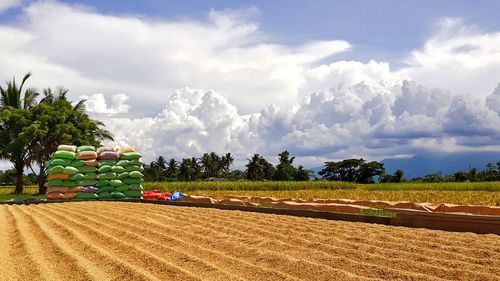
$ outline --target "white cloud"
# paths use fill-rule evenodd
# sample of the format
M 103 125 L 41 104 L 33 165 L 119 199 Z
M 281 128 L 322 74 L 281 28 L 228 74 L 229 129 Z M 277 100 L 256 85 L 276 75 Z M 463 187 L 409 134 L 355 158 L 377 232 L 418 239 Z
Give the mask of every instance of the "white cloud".
M 286 148 L 299 157 L 298 161 L 308 164 L 347 157 L 365 157 L 377 159 L 393 156 L 406 156 L 428 150 L 445 151 L 482 150 L 498 148 L 500 121 L 500 87 L 496 87 L 500 70 L 500 32 L 487 33 L 454 19 L 443 19 L 421 49 L 415 50 L 408 56 L 408 66 L 394 71 L 388 63 L 372 60 L 366 63 L 355 61 L 334 61 L 331 55 L 350 50 L 351 44 L 341 40 L 320 40 L 292 46 L 274 43 L 251 17 L 257 13 L 257 9 L 212 11 L 202 20 L 153 20 L 142 17 L 106 15 L 91 10 L 50 1 L 41 1 L 24 8 L 22 23 L 0 26 L 0 64 L 0 76 L 7 77 L 33 70 L 32 85 L 50 86 L 62 83 L 70 89 L 73 98 L 87 98 L 87 111 L 93 116 L 104 121 L 110 131 L 114 133 L 116 145 L 138 146 L 148 162 L 158 155 L 177 158 L 196 156 L 209 151 L 234 153 L 238 161 L 244 161 L 248 154 L 258 152 L 270 158 Z M 332 59 L 330 63 L 318 64 L 324 59 Z
M 0 13 L 1 13 L 11 8 L 16 7 L 20 5 L 21 5 L 22 1 L 20 0 L 0 0 Z
M 80 96 L 79 99 L 85 99 L 86 111 L 92 113 L 105 113 L 112 114 L 123 113 L 127 113 L 130 106 L 126 103 L 129 98 L 126 94 L 116 94 L 112 95 L 112 105 L 108 106 L 105 100 L 104 95 L 99 93 L 100 94 L 94 94 L 90 96 L 84 95 Z
M 477 27 L 465 25 L 462 20 L 453 18 L 445 18 L 438 22 L 435 34 L 426 41 L 422 49 L 413 51 L 407 61 L 410 66 L 406 69 L 414 81 L 424 85 L 446 89 L 455 94 L 462 95 L 467 94 L 478 97 L 484 97 L 492 92 L 499 81 L 500 63 L 500 32 L 483 32 Z
M 147 112 L 166 102 L 170 93 L 185 86 L 208 89 L 215 89 L 244 112 L 254 112 L 272 103 L 290 106 L 297 102 L 299 87 L 304 80 L 302 73 L 308 65 L 337 53 L 348 50 L 350 46 L 347 42 L 339 40 L 309 42 L 295 46 L 283 45 L 272 43 L 260 31 L 257 23 L 248 18 L 255 9 L 240 11 L 227 10 L 221 11 L 211 11 L 205 20 L 154 20 L 131 16 L 102 15 L 87 8 L 72 6 L 52 1 L 41 1 L 24 8 L 23 21 L 19 23 L 0 27 L 0 40 L 14 43 L 0 46 L 1 77 L 8 77 L 15 73 L 34 72 L 33 82 L 37 84 L 58 84 L 64 82 L 65 86 L 73 90 L 74 97 L 99 92 L 109 93 L 126 92 L 137 110 Z

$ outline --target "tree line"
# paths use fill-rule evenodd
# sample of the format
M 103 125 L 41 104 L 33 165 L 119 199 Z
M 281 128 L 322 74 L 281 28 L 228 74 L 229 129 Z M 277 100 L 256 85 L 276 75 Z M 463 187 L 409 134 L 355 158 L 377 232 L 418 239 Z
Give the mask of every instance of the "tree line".
M 165 157 L 160 156 L 145 167 L 145 180 L 150 181 L 193 181 L 219 177 L 231 180 L 246 180 L 259 181 L 263 180 L 288 181 L 324 180 L 354 182 L 367 184 L 372 183 L 428 182 L 500 181 L 500 161 L 496 164 L 488 163 L 485 170 L 470 169 L 466 172 L 458 171 L 451 175 L 444 176 L 440 173 L 433 173 L 420 177 L 405 179 L 403 170 L 398 169 L 392 174 L 387 173 L 382 162 L 374 161 L 367 161 L 363 159 L 349 159 L 325 162 L 323 168 L 318 173 L 319 177 L 311 170 L 306 169 L 302 166 L 295 167 L 293 163 L 294 159 L 287 150 L 278 154 L 278 162 L 276 166 L 267 161 L 264 157 L 258 154 L 254 154 L 249 158 L 244 170 L 231 170 L 234 159 L 230 152 L 220 156 L 216 152 L 205 153 L 200 157 L 185 158 L 179 161 L 173 158 L 167 161 Z
M 30 170 L 35 177 L 41 194 L 45 193 L 46 171 L 46 163 L 59 144 L 66 143 L 77 145 L 90 145 L 99 146 L 101 141 L 108 139 L 113 140 L 111 133 L 105 129 L 102 122 L 90 118 L 85 112 L 85 100 L 74 102 L 70 101 L 67 96 L 69 90 L 62 87 L 55 88 L 45 88 L 40 94 L 35 88 L 25 88 L 25 84 L 32 74 L 28 72 L 23 78 L 19 86 L 14 78 L 6 83 L 5 87 L 0 86 L 0 159 L 10 161 L 13 167 L 15 189 L 15 193 L 23 193 L 23 182 L 27 179 L 23 175 L 26 169 Z M 39 166 L 38 172 L 34 169 Z
M 245 171 L 239 170 L 230 170 L 235 158 L 229 152 L 224 155 L 219 155 L 215 152 L 205 153 L 200 157 L 185 158 L 180 161 L 172 158 L 167 161 L 165 157 L 160 156 L 145 167 L 144 175 L 147 181 L 192 181 L 213 178 L 224 178 L 232 180 L 251 180 L 255 181 L 266 180 L 287 181 L 291 180 L 300 181 L 306 181 L 311 178 L 313 171 L 308 170 L 301 166 L 295 167 L 293 164 L 295 157 L 291 157 L 288 151 L 284 151 L 278 154 L 279 163 L 275 166 L 269 162 L 261 155 L 255 154 L 248 160 Z

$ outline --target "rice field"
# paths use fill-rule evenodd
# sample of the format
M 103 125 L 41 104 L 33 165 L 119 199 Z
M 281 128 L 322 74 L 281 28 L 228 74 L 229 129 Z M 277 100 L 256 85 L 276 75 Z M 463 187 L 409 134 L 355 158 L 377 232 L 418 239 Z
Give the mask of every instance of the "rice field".
M 165 191 L 177 190 L 183 192 L 208 190 L 213 191 L 227 190 L 242 191 L 282 191 L 305 190 L 347 190 L 352 189 L 373 190 L 394 191 L 401 190 L 405 191 L 412 190 L 459 191 L 496 191 L 500 192 L 500 182 L 455 182 L 433 183 L 388 183 L 366 184 L 360 184 L 344 182 L 326 181 L 315 181 L 303 182 L 285 181 L 229 182 L 216 182 L 198 181 L 196 182 L 148 182 L 144 183 L 145 189 L 159 189 Z
M 314 198 L 337 199 L 370 200 L 409 201 L 420 203 L 444 203 L 500 206 L 500 182 L 465 182 L 453 183 L 449 182 L 443 183 L 395 183 L 361 184 L 341 182 L 321 181 L 299 182 L 214 182 L 198 181 L 196 182 L 145 182 L 144 186 L 146 190 L 157 189 L 164 191 L 179 191 L 199 195 L 208 195 L 218 199 L 222 198 L 227 195 L 240 195 L 269 196 L 281 198 L 295 198 L 310 199 Z M 0 187 L 0 200 L 7 200 L 18 196 L 11 195 L 15 187 Z M 24 197 L 31 197 L 39 191 L 37 186 L 26 186 Z
M 482 280 L 497 280 L 500 275 L 500 238 L 496 235 L 481 235 L 369 224 L 213 209 L 116 202 L 70 202 L 66 203 L 20 206 L 0 205 L 0 261 L 0 275 L 2 280 Z
M 207 195 L 219 199 L 227 195 L 238 195 L 269 196 L 281 198 L 308 199 L 318 198 L 366 200 L 409 201 L 420 203 L 440 203 L 463 204 L 485 205 L 500 206 L 500 182 L 421 183 L 397 183 L 363 184 L 323 181 L 313 181 L 309 182 L 178 182 L 144 183 L 146 189 L 159 189 L 163 191 L 177 190 L 183 192 L 187 192 L 198 195 Z

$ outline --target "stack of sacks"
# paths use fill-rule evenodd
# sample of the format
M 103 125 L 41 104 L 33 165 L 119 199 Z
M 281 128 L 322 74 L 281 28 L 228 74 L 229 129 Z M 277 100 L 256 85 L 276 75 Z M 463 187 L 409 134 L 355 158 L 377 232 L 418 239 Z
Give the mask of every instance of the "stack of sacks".
M 116 165 L 119 160 L 119 153 L 115 151 L 115 149 L 111 147 L 101 147 L 97 149 L 98 163 L 98 173 L 97 177 L 98 181 L 97 183 L 99 198 L 102 199 L 113 199 L 111 198 L 120 199 L 125 198 L 124 194 L 118 191 L 123 184 L 118 178 L 118 173 L 121 169 L 116 168 Z
M 98 185 L 100 194 L 100 198 L 114 198 L 118 199 L 133 198 L 141 198 L 143 195 L 143 188 L 141 184 L 143 176 L 142 172 L 144 170 L 142 161 L 140 160 L 141 155 L 132 148 L 124 148 L 116 150 L 116 152 L 109 150 L 99 153 L 99 180 Z
M 76 181 L 77 185 L 81 187 L 81 192 L 76 195 L 75 199 L 83 200 L 90 199 L 98 199 L 96 185 L 97 181 L 96 177 L 97 177 L 96 169 L 97 163 L 97 154 L 94 146 L 79 146 L 76 151 L 76 160 L 73 161 L 72 166 L 76 168 L 79 171 L 69 179 Z
M 47 162 L 48 183 L 47 196 L 49 200 L 56 199 L 71 199 L 76 197 L 83 189 L 72 177 L 78 173 L 78 169 L 74 166 L 77 161 L 75 160 L 77 147 L 68 145 L 60 145 L 55 153 L 52 154 L 52 159 Z

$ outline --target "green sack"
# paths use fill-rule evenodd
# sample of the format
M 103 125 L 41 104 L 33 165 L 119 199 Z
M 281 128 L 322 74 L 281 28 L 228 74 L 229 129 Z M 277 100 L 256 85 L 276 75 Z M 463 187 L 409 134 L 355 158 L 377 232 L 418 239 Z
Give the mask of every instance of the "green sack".
M 106 186 L 99 187 L 97 193 L 100 193 L 98 194 L 105 192 L 111 192 L 115 191 L 115 188 L 112 186 L 108 186 L 110 185 Z
M 111 166 L 107 165 L 102 165 L 104 166 L 100 166 L 98 170 L 98 173 L 106 173 L 111 171 Z
M 136 171 L 143 172 L 144 170 L 143 166 L 134 165 L 130 165 L 128 166 L 124 169 L 128 172 Z
M 145 164 L 139 159 L 135 159 L 133 160 L 129 160 L 129 165 L 134 165 L 141 166 Z
M 47 166 L 51 167 L 56 166 L 69 166 L 71 164 L 72 160 L 68 159 L 52 159 L 48 161 L 47 162 Z
M 63 173 L 64 171 L 64 167 L 62 166 L 56 166 L 49 168 L 47 171 L 48 174 Z
M 108 173 L 98 174 L 97 177 L 97 179 L 102 180 L 100 179 L 110 180 L 115 179 L 117 175 L 115 174 L 117 173 L 110 172 Z
M 115 191 L 110 194 L 114 197 L 112 198 L 123 199 L 127 197 L 121 192 Z
M 48 186 L 51 187 L 62 187 L 63 185 L 63 181 L 61 180 L 49 180 L 48 182 Z
M 64 181 L 63 182 L 63 186 L 66 187 L 74 187 L 78 186 L 76 181 L 68 180 Z
M 72 175 L 79 173 L 79 170 L 77 168 L 70 166 L 68 166 L 64 168 L 63 173 L 67 174 Z
M 100 167 L 105 165 L 112 166 L 116 164 L 116 160 L 99 160 L 98 162 L 98 166 Z
M 140 184 L 130 184 L 129 186 L 129 190 L 131 190 L 142 191 L 143 189 L 142 185 Z
M 75 181 L 82 180 L 84 179 L 84 174 L 80 173 L 77 173 L 70 177 L 70 181 L 71 180 Z
M 74 152 L 66 151 L 57 151 L 53 153 L 53 158 L 62 159 L 68 159 L 72 160 L 75 159 L 76 155 Z
M 88 166 L 81 166 L 83 167 L 78 167 L 79 172 L 84 173 L 95 173 L 97 172 L 97 168 L 96 167 Z
M 98 196 L 99 199 L 109 199 L 113 198 L 111 194 L 109 193 L 111 192 L 101 192 L 103 193 L 99 193 Z
M 77 199 L 97 199 L 99 198 L 97 194 L 93 193 L 83 192 L 81 192 L 77 194 L 76 197 L 73 198 Z
M 96 150 L 94 146 L 81 146 L 77 148 L 77 152 L 89 151 L 93 151 L 95 152 Z
M 118 186 L 114 189 L 117 191 L 124 191 L 129 190 L 129 189 L 128 185 L 120 185 L 122 186 Z
M 112 172 L 116 172 L 118 173 L 125 172 L 125 168 L 124 167 L 115 165 L 116 166 L 112 166 L 111 169 Z
M 120 154 L 120 159 L 128 160 L 132 160 L 141 158 L 143 156 L 140 153 L 136 152 L 125 152 Z
M 82 160 L 73 160 L 70 165 L 73 167 L 80 167 L 85 166 L 85 162 Z
M 127 172 L 122 172 L 124 173 L 120 173 L 117 175 L 117 179 L 121 179 L 119 180 L 129 177 L 129 173 Z
M 142 179 L 138 178 L 132 178 L 128 177 L 130 178 L 126 178 L 122 180 L 123 183 L 128 185 L 133 184 L 138 184 L 142 183 Z
M 128 160 L 119 160 L 116 164 L 117 166 L 121 166 L 124 167 L 129 165 L 130 163 L 130 161 Z
M 87 180 L 95 180 L 97 176 L 97 174 L 95 173 L 85 173 L 84 175 L 84 179 Z
M 114 180 L 110 180 L 110 185 L 114 186 L 118 186 L 123 185 L 123 182 L 121 180 L 113 179 Z
M 96 185 L 97 187 L 101 187 L 109 185 L 109 180 L 107 180 L 101 179 L 103 180 L 99 180 Z
M 142 178 L 143 176 L 143 174 L 141 172 L 137 171 L 133 171 L 129 173 L 129 177 L 132 178 Z
M 77 183 L 79 186 L 95 186 L 97 184 L 97 180 L 81 180 L 77 181 Z
M 143 192 L 141 191 L 132 190 L 128 190 L 123 192 L 127 197 L 136 198 L 141 198 L 143 196 Z

